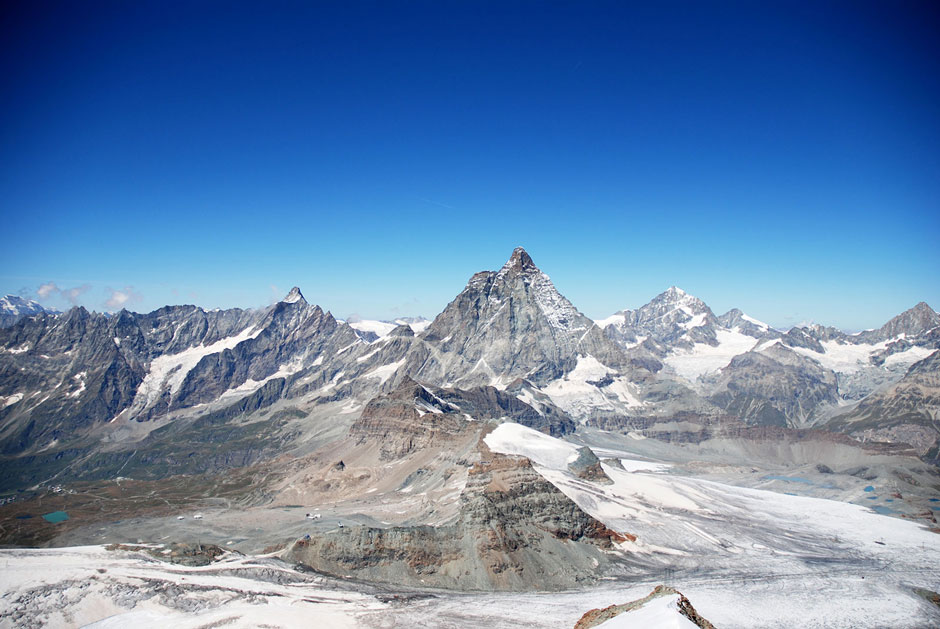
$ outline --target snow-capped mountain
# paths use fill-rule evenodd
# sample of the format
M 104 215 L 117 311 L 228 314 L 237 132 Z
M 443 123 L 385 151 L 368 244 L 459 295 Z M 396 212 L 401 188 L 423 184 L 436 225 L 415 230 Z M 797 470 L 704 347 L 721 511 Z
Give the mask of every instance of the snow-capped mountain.
M 748 423 L 801 427 L 822 422 L 846 406 L 901 378 L 910 366 L 940 346 L 940 316 L 923 302 L 888 321 L 882 328 L 854 334 L 819 325 L 792 328 L 784 334 L 734 308 L 717 318 L 703 301 L 673 286 L 641 308 L 622 311 L 597 323 L 624 348 L 641 347 L 658 357 L 670 370 L 723 411 Z
M 138 452 L 131 466 L 159 460 L 164 469 L 219 469 L 270 456 L 303 432 L 306 416 L 340 417 L 336 431 L 355 419 L 371 400 L 412 381 L 440 389 L 469 391 L 487 387 L 516 399 L 548 423 L 561 416 L 611 429 L 672 431 L 683 439 L 695 439 L 700 427 L 716 423 L 811 427 L 845 411 L 880 387 L 890 386 L 940 345 L 936 313 L 922 303 L 876 330 L 851 336 L 822 326 L 795 328 L 785 335 L 735 309 L 717 318 L 704 302 L 674 286 L 637 310 L 624 310 L 596 325 L 566 299 L 520 247 L 499 270 L 479 272 L 433 321 L 406 319 L 389 322 L 339 321 L 294 289 L 281 301 L 263 310 L 203 310 L 194 306 L 168 306 L 147 314 L 122 311 L 108 317 L 77 307 L 62 315 L 39 314 L 0 331 L 0 452 L 9 457 L 0 463 L 25 479 L 55 472 L 82 459 L 73 472 L 107 474 L 126 464 L 127 452 Z M 212 443 L 214 457 L 200 460 L 183 451 L 188 443 Z M 271 419 L 231 428 L 239 416 L 271 408 Z
M 7 295 L 0 298 L 0 327 L 8 327 L 23 318 L 45 313 L 56 314 L 56 310 L 46 308 L 34 300 L 30 300 L 16 295 Z
M 623 310 L 597 323 L 612 338 L 627 348 L 643 343 L 654 353 L 665 355 L 671 348 L 682 347 L 690 348 L 695 343 L 716 344 L 714 329 L 720 325 L 716 317 L 703 301 L 673 286 L 640 308 L 633 310 Z
M 507 384 L 518 378 L 525 378 L 539 385 L 547 384 L 575 370 L 581 358 L 599 362 L 612 371 L 629 367 L 625 355 L 585 316 L 557 291 L 548 276 L 536 267 L 529 255 L 521 248 L 517 248 L 507 263 L 498 272 L 486 271 L 475 274 L 464 289 L 427 328 L 423 338 L 439 347 L 440 356 L 435 361 L 419 370 L 418 375 L 432 381 L 479 384 Z
M 147 314 L 122 311 L 108 317 L 77 308 L 60 315 L 39 314 L 0 330 L 0 501 L 0 540 L 5 544 L 92 544 L 114 539 L 196 539 L 196 545 L 112 545 L 99 552 L 146 553 L 148 567 L 161 559 L 199 561 L 230 548 L 255 553 L 281 547 L 280 559 L 342 578 L 407 585 L 413 594 L 424 588 L 573 590 L 603 579 L 660 579 L 665 569 L 727 584 L 729 574 L 785 575 L 797 586 L 822 562 L 843 576 L 859 569 L 882 573 L 887 555 L 906 566 L 892 594 L 909 600 L 911 583 L 932 576 L 933 554 L 916 553 L 932 534 L 912 521 L 889 520 L 868 508 L 930 521 L 937 456 L 937 315 L 920 305 L 875 331 L 853 335 L 820 326 L 799 327 L 783 334 L 735 309 L 717 318 L 704 302 L 673 287 L 643 307 L 595 324 L 561 294 L 525 251 L 517 248 L 503 268 L 477 273 L 434 321 L 339 321 L 296 289 L 267 309 L 205 311 L 194 306 L 168 306 Z M 37 597 L 27 575 L 10 606 L 17 618 L 51 610 L 50 597 Z M 256 566 L 258 578 L 280 595 L 299 584 L 274 563 Z M 618 609 L 607 602 L 593 606 L 605 617 Z M 70 516 L 64 526 L 33 515 Z M 128 589 L 117 583 L 112 595 L 125 603 Z M 199 581 L 192 594 L 206 600 L 206 584 Z M 110 589 L 100 609 L 112 610 Z M 413 606 L 398 599 L 389 608 Z

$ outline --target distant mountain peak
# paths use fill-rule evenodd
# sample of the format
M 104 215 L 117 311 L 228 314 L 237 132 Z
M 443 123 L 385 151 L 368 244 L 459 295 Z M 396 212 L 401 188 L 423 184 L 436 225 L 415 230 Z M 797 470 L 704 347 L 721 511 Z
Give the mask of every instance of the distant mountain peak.
M 667 305 L 688 311 L 691 314 L 697 314 L 708 309 L 707 305 L 700 299 L 675 286 L 672 286 L 665 291 L 654 298 L 647 306 L 652 305 Z
M 501 269 L 500 274 L 513 273 L 519 273 L 540 271 L 523 247 L 516 247 L 507 263 Z
M 285 303 L 295 303 L 299 301 L 306 301 L 298 286 L 294 286 L 284 299 L 280 300 Z
M 29 315 L 38 314 L 45 311 L 50 312 L 55 312 L 45 308 L 38 302 L 15 295 L 6 295 L 0 299 L 0 313 L 7 315 Z
M 940 325 L 940 315 L 925 302 L 921 301 L 914 306 L 894 317 L 877 330 L 860 333 L 859 338 L 870 336 L 874 339 L 885 340 L 903 335 L 910 337 L 922 334 Z

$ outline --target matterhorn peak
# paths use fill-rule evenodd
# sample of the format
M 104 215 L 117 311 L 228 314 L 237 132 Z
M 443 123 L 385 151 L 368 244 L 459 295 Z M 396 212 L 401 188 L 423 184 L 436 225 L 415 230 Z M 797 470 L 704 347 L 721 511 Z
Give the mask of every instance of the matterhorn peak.
M 512 273 L 519 273 L 535 271 L 539 271 L 529 254 L 521 247 L 516 247 L 513 252 L 510 258 L 501 270 L 501 274 Z
M 284 299 L 280 300 L 285 303 L 295 303 L 301 301 L 306 302 L 306 301 L 300 290 L 298 286 L 294 286 Z

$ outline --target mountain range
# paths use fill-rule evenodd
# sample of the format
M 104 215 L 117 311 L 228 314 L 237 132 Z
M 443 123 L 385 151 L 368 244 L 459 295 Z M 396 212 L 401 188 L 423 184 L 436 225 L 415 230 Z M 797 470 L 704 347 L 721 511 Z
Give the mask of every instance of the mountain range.
M 624 310 L 596 323 L 582 314 L 519 247 L 501 269 L 474 274 L 463 289 L 433 321 L 415 319 L 392 322 L 341 321 L 305 299 L 298 287 L 268 309 L 207 311 L 193 306 L 168 306 L 144 315 L 123 310 L 109 317 L 77 307 L 63 313 L 45 312 L 36 304 L 5 298 L 21 318 L 0 330 L 0 450 L 7 486 L 33 482 L 44 474 L 61 472 L 108 475 L 129 450 L 164 461 L 147 474 L 191 469 L 171 453 L 182 436 L 197 434 L 205 423 L 253 432 L 237 418 L 260 407 L 294 407 L 299 414 L 359 413 L 375 398 L 410 382 L 455 391 L 491 391 L 486 396 L 511 396 L 519 414 L 646 434 L 670 440 L 698 440 L 716 427 L 777 426 L 792 429 L 814 428 L 845 433 L 857 439 L 912 448 L 920 456 L 936 459 L 936 352 L 940 344 L 940 315 L 922 302 L 876 329 L 854 334 L 816 325 L 779 331 L 735 309 L 717 317 L 704 302 L 673 286 L 637 310 Z M 297 418 L 246 436 L 246 451 L 203 466 L 227 466 L 260 460 L 279 449 L 296 428 Z

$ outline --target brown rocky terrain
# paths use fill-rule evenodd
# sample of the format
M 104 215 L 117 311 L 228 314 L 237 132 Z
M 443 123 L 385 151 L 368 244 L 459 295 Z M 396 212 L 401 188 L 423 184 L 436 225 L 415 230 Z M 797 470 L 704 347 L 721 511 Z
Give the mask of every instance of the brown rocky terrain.
M 628 539 L 588 515 L 534 470 L 527 458 L 493 454 L 479 441 L 479 460 L 468 472 L 466 485 L 459 498 L 459 511 L 454 521 L 444 526 L 348 527 L 297 541 L 285 556 L 327 573 L 379 581 L 457 588 L 467 590 L 529 590 L 562 589 L 594 580 L 610 560 L 606 552 Z
M 657 585 L 649 595 L 640 599 L 624 604 L 614 605 L 601 609 L 595 609 L 585 613 L 575 625 L 573 629 L 591 629 L 623 613 L 637 609 L 652 600 L 663 596 L 674 595 L 679 595 L 678 608 L 680 613 L 701 629 L 715 629 L 714 625 L 698 613 L 687 598 L 676 589 L 663 585 Z

